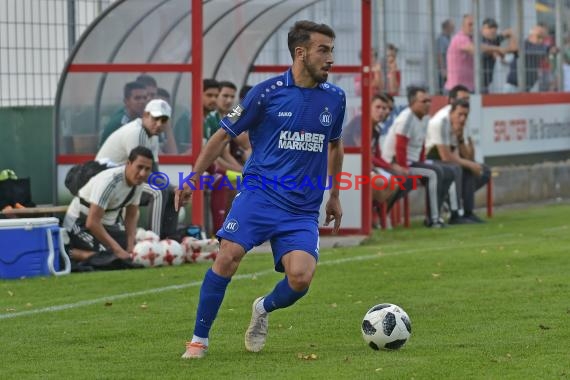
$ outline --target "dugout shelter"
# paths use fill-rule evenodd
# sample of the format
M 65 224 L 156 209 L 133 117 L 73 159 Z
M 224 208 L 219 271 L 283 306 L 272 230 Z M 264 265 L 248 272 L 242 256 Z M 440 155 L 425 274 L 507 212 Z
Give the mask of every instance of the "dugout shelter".
M 122 108 L 122 93 L 124 84 L 143 73 L 155 78 L 159 87 L 168 90 L 173 107 L 172 128 L 186 128 L 186 148 L 177 155 L 160 155 L 161 170 L 169 174 L 169 178 L 178 178 L 178 172 L 189 173 L 202 147 L 202 109 L 201 98 L 203 78 L 230 80 L 240 87 L 245 84 L 250 73 L 265 73 L 269 76 L 285 71 L 289 65 L 254 65 L 256 58 L 272 34 L 282 25 L 296 21 L 295 16 L 304 9 L 322 0 L 117 0 L 95 19 L 78 41 L 67 61 L 58 85 L 54 110 L 56 168 L 54 173 L 57 203 L 70 196 L 62 183 L 70 166 L 94 158 L 103 126 Z M 354 233 L 369 234 L 371 227 L 370 186 L 362 187 L 341 192 L 344 212 L 342 233 Z M 360 9 L 361 39 L 362 63 L 357 65 L 335 62 L 333 74 L 362 74 L 362 98 L 370 98 L 371 30 L 371 0 L 362 0 Z M 355 174 L 370 173 L 370 150 L 357 147 L 346 150 L 344 170 Z M 192 204 L 192 220 L 200 225 L 203 218 L 203 198 L 199 192 Z M 369 102 L 361 102 L 363 125 L 369 125 Z M 370 129 L 363 128 L 363 141 L 370 141 Z M 343 30 L 336 30 L 337 40 Z M 331 229 L 323 228 L 325 234 Z

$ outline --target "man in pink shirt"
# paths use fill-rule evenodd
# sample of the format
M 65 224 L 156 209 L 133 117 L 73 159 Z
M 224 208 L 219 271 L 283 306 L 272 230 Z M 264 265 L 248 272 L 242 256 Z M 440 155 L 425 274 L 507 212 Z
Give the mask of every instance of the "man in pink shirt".
M 447 52 L 447 79 L 444 90 L 448 91 L 457 85 L 463 85 L 473 92 L 475 87 L 474 83 L 474 61 L 473 57 L 474 53 L 473 34 L 473 17 L 470 14 L 464 15 L 461 29 L 452 39 Z M 482 53 L 494 54 L 502 57 L 505 53 L 505 49 L 495 46 L 485 44 L 481 43 L 480 48 Z

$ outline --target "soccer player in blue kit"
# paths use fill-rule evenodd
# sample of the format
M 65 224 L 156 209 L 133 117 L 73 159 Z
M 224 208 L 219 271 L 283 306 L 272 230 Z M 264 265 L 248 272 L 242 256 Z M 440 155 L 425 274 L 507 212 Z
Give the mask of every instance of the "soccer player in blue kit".
M 276 271 L 286 273 L 284 277 L 269 294 L 258 298 L 253 302 L 251 322 L 245 334 L 245 348 L 251 352 L 258 352 L 264 347 L 268 330 L 268 315 L 275 310 L 290 306 L 306 294 L 315 271 L 319 253 L 318 215 L 325 187 L 330 188 L 326 209 L 325 226 L 334 220 L 333 232 L 339 231 L 342 214 L 336 176 L 342 170 L 343 150 L 341 135 L 346 103 L 344 91 L 326 81 L 332 66 L 335 33 L 329 26 L 308 21 L 297 21 L 288 33 L 288 46 L 294 62 L 289 70 L 282 74 L 262 82 L 250 90 L 242 103 L 236 106 L 220 123 L 221 128 L 211 138 L 199 156 L 193 169 L 195 173 L 175 196 L 176 208 L 190 200 L 193 188 L 199 188 L 200 176 L 222 151 L 230 139 L 248 130 L 253 153 L 244 167 L 243 188 L 236 196 L 222 228 L 217 233 L 220 243 L 220 251 L 211 269 L 207 271 L 201 287 L 193 338 L 187 345 L 182 358 L 203 358 L 207 352 L 209 332 L 223 300 L 226 289 L 246 252 L 268 240 L 271 244 Z M 332 185 L 324 183 L 328 174 L 332 179 Z

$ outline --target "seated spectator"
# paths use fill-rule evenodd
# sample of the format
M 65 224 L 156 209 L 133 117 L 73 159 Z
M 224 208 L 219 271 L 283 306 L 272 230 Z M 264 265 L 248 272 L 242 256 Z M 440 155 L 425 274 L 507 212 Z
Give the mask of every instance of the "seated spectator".
M 177 116 L 175 118 L 173 114 L 172 124 L 174 125 L 174 138 L 176 143 L 177 153 L 185 155 L 190 155 L 192 151 L 192 135 L 191 131 L 192 125 L 192 121 L 190 111 L 185 107 L 177 107 L 181 111 L 175 115 Z
M 206 128 L 206 120 L 210 112 L 214 111 L 216 109 L 217 99 L 220 91 L 219 82 L 214 79 L 206 78 L 203 82 L 202 103 L 203 109 L 204 142 L 209 138 L 210 133 Z M 190 114 L 185 112 L 175 123 L 174 130 L 175 140 L 178 146 L 178 152 L 185 154 L 191 154 L 191 123 Z
M 471 222 L 484 223 L 473 211 L 474 207 L 474 195 L 476 191 L 487 183 L 490 177 L 490 169 L 484 165 L 474 162 L 474 148 L 473 143 L 467 132 L 466 123 L 469 112 L 469 103 L 467 99 L 458 98 L 454 100 L 452 104 L 443 108 L 429 121 L 426 142 L 426 149 L 428 158 L 461 166 L 460 176 L 455 178 L 456 183 L 461 183 L 461 195 L 464 211 L 463 218 Z
M 160 147 L 160 152 L 167 154 L 178 154 L 177 145 L 174 137 L 174 133 L 172 133 L 171 121 L 169 118 L 168 125 L 163 129 L 169 133 L 164 132 L 159 135 Z M 156 88 L 156 94 L 155 99 L 161 99 L 170 105 L 171 101 L 170 93 L 163 88 Z
M 144 84 L 135 81 L 125 84 L 123 91 L 124 93 L 124 107 L 111 116 L 102 133 L 99 146 L 102 146 L 105 141 L 112 133 L 123 125 L 137 118 L 142 117 L 147 100 L 146 88 Z
M 87 184 L 82 187 L 67 209 L 63 224 L 69 235 L 70 239 L 67 249 L 72 260 L 77 263 L 85 262 L 87 266 L 104 269 L 119 269 L 136 267 L 132 264 L 130 254 L 134 248 L 140 200 L 143 186 L 150 174 L 153 163 L 153 156 L 151 151 L 147 148 L 139 146 L 130 151 L 125 165 L 105 170 L 91 178 Z M 125 208 L 124 223 L 121 217 L 122 208 Z
M 127 162 L 129 153 L 134 147 L 141 145 L 150 149 L 153 154 L 154 162 L 153 171 L 158 171 L 159 135 L 164 131 L 167 135 L 172 132 L 168 124 L 171 113 L 171 109 L 167 102 L 160 99 L 150 100 L 146 106 L 142 118 L 136 119 L 120 128 L 110 135 L 98 152 L 95 159 L 100 162 L 108 161 L 121 165 Z M 143 205 L 151 201 L 150 220 L 150 229 L 163 239 L 175 235 L 178 221 L 178 214 L 174 209 L 173 197 L 174 193 L 170 186 L 163 190 L 158 190 L 145 183 L 143 187 Z
M 390 111 L 388 105 L 389 100 L 385 94 L 378 94 L 373 96 L 370 108 L 371 132 L 372 167 L 371 178 L 377 177 L 372 188 L 373 207 L 377 208 L 383 203 L 387 202 L 387 210 L 390 210 L 396 199 L 395 196 L 396 191 L 390 186 L 392 175 L 405 175 L 405 170 L 396 163 L 389 163 L 382 159 L 380 145 L 381 123 L 385 120 Z M 344 146 L 362 146 L 361 141 L 361 135 L 362 115 L 356 115 L 343 130 L 343 142 Z M 413 187 L 411 181 L 407 181 L 401 185 L 403 195 Z M 378 189 L 384 187 L 383 191 Z
M 162 88 L 157 88 L 157 91 L 156 98 L 161 99 L 165 101 L 170 104 L 171 104 L 171 98 L 170 94 L 166 89 Z
M 444 199 L 454 181 L 454 173 L 447 167 L 425 162 L 424 144 L 431 100 L 426 90 L 422 87 L 410 86 L 408 90 L 408 101 L 409 107 L 405 109 L 398 115 L 388 133 L 382 151 L 382 157 L 386 162 L 398 164 L 406 175 L 414 175 L 421 176 L 420 180 L 426 188 L 428 216 L 425 222 L 426 226 L 432 228 L 440 228 L 445 226 L 444 220 L 440 218 L 440 210 Z
M 158 88 L 157 82 L 154 77 L 151 76 L 147 74 L 141 74 L 136 78 L 136 82 L 138 82 L 144 85 L 146 90 L 147 96 L 147 102 L 149 101 L 157 98 L 157 94 Z
M 388 93 L 384 93 L 388 100 L 388 105 L 390 113 L 385 120 L 381 124 L 381 136 L 387 135 L 388 131 L 392 125 L 395 119 L 399 114 L 403 110 L 409 106 L 405 105 L 395 105 L 394 97 Z

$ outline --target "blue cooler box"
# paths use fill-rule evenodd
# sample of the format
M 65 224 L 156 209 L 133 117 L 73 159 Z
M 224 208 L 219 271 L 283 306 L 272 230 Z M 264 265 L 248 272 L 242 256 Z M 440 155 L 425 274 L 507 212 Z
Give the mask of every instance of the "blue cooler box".
M 29 277 L 51 275 L 61 275 L 70 273 L 70 260 L 63 247 L 63 241 L 58 219 L 53 218 L 35 218 L 0 220 L 0 279 L 16 279 L 24 277 Z M 60 255 L 65 263 L 65 268 L 60 271 Z

